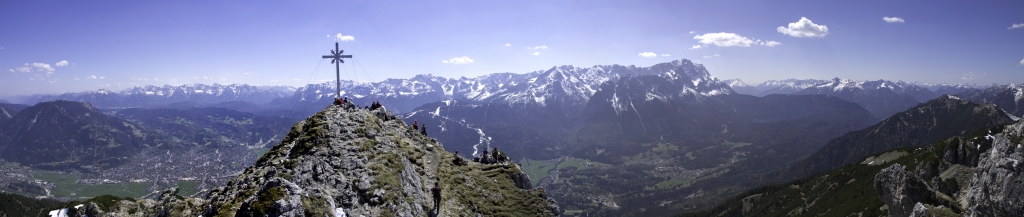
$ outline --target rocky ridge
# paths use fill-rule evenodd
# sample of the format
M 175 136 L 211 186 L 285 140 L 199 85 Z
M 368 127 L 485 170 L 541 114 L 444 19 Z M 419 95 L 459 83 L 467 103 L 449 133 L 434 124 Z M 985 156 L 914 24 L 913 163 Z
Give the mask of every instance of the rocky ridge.
M 1021 143 L 1024 138 L 1024 122 L 1019 122 L 1005 126 L 1001 131 L 991 132 L 982 138 L 986 142 L 978 143 L 960 141 L 959 148 L 946 148 L 942 158 L 937 163 L 927 163 L 918 165 L 916 170 L 911 171 L 899 164 L 894 164 L 878 173 L 874 180 L 876 190 L 889 209 L 891 216 L 1024 216 L 1024 192 L 1024 173 L 1024 166 L 1018 162 L 1024 161 L 1024 148 Z M 956 177 L 955 173 L 964 173 L 969 179 Z M 974 167 L 962 169 L 953 164 Z M 976 147 L 968 147 L 974 143 Z
M 556 216 L 559 208 L 541 189 L 530 189 L 529 179 L 515 163 L 455 165 L 454 155 L 444 150 L 443 145 L 417 131 L 385 110 L 348 109 L 333 105 L 307 119 L 295 124 L 284 140 L 225 186 L 208 191 L 195 198 L 181 198 L 173 196 L 176 190 L 165 191 L 148 199 L 120 202 L 98 215 L 106 216 L 381 216 Z M 438 210 L 431 197 L 430 189 L 437 181 L 441 184 L 443 198 Z

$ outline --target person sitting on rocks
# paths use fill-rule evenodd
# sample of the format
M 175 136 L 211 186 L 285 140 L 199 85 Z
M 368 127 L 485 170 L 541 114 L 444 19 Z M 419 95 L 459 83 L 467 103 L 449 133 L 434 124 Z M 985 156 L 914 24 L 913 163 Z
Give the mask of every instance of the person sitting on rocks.
M 423 125 L 420 129 L 420 133 L 425 136 L 427 135 L 425 123 L 424 126 Z
M 485 150 L 484 150 L 481 155 L 480 160 L 479 162 L 485 164 L 488 162 L 489 162 L 489 155 L 487 151 Z
M 414 121 L 414 122 L 413 126 L 414 130 L 418 130 L 418 121 Z
M 458 151 L 455 151 L 453 159 L 453 164 L 461 166 L 466 164 L 465 160 L 460 156 Z
M 340 105 L 344 104 L 343 100 L 339 98 L 335 98 L 334 103 L 332 104 L 336 105 Z

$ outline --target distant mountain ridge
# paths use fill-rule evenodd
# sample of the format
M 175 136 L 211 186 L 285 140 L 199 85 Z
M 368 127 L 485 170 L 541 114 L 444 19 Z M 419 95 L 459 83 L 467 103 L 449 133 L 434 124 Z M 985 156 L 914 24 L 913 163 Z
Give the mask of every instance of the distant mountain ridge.
M 686 75 L 697 93 L 706 95 L 729 94 L 734 93 L 729 86 L 709 74 L 703 65 L 683 59 L 646 67 L 611 65 L 598 65 L 586 68 L 567 65 L 523 74 L 505 73 L 490 74 L 472 78 L 453 79 L 430 75 L 418 75 L 410 79 L 392 79 L 370 83 L 343 81 L 341 85 L 342 95 L 353 99 L 357 104 L 366 105 L 373 101 L 380 101 L 393 110 L 400 113 L 406 113 L 421 105 L 448 99 L 452 99 L 475 104 L 494 103 L 515 106 L 542 107 L 581 108 L 600 87 L 602 83 L 629 76 L 654 75 Z M 321 84 L 312 84 L 299 88 L 293 97 L 276 100 L 275 104 L 299 103 L 304 101 L 329 102 L 334 96 L 335 88 L 334 81 Z
M 791 94 L 798 91 L 802 90 L 815 85 L 827 82 L 829 80 L 807 79 L 786 79 L 784 80 L 771 80 L 760 83 L 755 87 L 762 91 L 758 95 L 763 96 L 773 94 Z
M 163 141 L 135 124 L 107 116 L 91 105 L 87 103 L 60 100 L 42 103 L 24 109 L 0 127 L 0 157 L 7 160 L 42 169 L 73 170 L 89 170 L 115 167 L 125 163 L 127 158 L 143 148 L 165 145 Z
M 869 81 L 863 81 L 843 80 L 835 78 L 830 81 L 813 85 L 792 94 L 819 94 L 836 96 L 845 100 L 859 104 L 869 111 L 879 119 L 887 118 L 891 115 L 937 97 L 934 93 L 925 88 L 901 81 L 894 82 L 885 80 Z
M 984 127 L 1007 123 L 1013 121 L 1008 114 L 991 104 L 981 105 L 967 101 L 951 95 L 945 95 L 894 115 L 877 124 L 858 131 L 854 131 L 830 141 L 823 147 L 813 154 L 789 166 L 783 175 L 791 179 L 795 179 L 822 171 L 838 168 L 846 164 L 852 163 L 866 156 L 891 149 L 929 144 L 954 136 L 964 136 Z
M 995 104 L 1006 112 L 1011 114 L 1018 118 L 1024 116 L 1024 86 L 1019 86 L 1012 83 L 1005 85 L 998 85 L 982 90 L 974 89 L 958 94 L 958 95 L 966 100 L 978 103 L 986 103 Z
M 53 95 L 49 94 L 40 94 L 22 97 L 21 102 L 25 104 L 35 104 L 41 102 L 60 100 L 87 102 L 95 106 L 103 108 L 114 107 L 139 107 L 170 104 L 172 103 L 189 101 L 206 104 L 213 104 L 231 101 L 243 101 L 261 104 L 269 102 L 274 99 L 294 94 L 294 88 L 285 86 L 259 86 L 244 84 L 216 84 L 202 84 L 168 85 L 158 86 L 149 85 L 131 88 L 116 92 L 104 89 L 94 91 L 72 92 Z

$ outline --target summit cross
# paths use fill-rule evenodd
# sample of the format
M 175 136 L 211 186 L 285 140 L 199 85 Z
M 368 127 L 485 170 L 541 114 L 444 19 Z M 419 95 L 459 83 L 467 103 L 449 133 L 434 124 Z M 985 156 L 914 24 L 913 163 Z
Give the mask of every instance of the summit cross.
M 338 41 L 335 44 L 335 49 L 331 51 L 332 55 L 323 55 L 322 58 L 328 59 L 332 59 L 331 63 L 336 65 L 336 86 L 337 90 L 336 94 L 336 98 L 341 99 L 340 92 L 340 64 L 345 62 L 343 62 L 342 58 L 352 58 L 352 55 L 341 55 L 345 51 L 338 49 Z

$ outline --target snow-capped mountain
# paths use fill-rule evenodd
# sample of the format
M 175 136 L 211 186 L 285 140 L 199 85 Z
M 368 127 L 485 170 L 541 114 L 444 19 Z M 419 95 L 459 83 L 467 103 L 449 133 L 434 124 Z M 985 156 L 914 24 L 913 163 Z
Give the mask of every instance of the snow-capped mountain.
M 783 80 L 771 80 L 765 81 L 757 85 L 756 88 L 760 90 L 759 96 L 763 96 L 773 94 L 791 94 L 809 87 L 819 84 L 824 83 L 829 81 L 827 80 L 809 79 L 787 79 Z
M 998 107 L 1006 112 L 1015 116 L 1014 118 L 1018 118 L 1024 116 L 1024 85 L 1016 85 L 1011 83 L 1006 85 L 998 85 L 982 90 L 974 89 L 958 94 L 962 98 L 969 101 L 982 104 L 994 104 Z
M 135 87 L 116 92 L 103 89 L 95 91 L 72 92 L 55 95 L 32 95 L 23 99 L 21 103 L 28 104 L 57 100 L 66 100 L 84 102 L 88 102 L 97 107 L 136 107 L 158 105 L 164 105 L 179 102 L 189 101 L 201 104 L 212 104 L 231 101 L 241 101 L 261 104 L 269 102 L 274 99 L 291 95 L 295 92 L 294 87 L 280 86 L 257 86 L 245 84 L 214 84 L 210 85 L 204 84 L 187 84 L 175 86 L 169 85 L 157 86 L 149 85 L 142 87 Z
M 924 87 L 932 91 L 938 95 L 949 94 L 954 95 L 971 90 L 977 89 L 978 90 L 982 90 L 995 85 L 983 86 L 985 85 L 967 84 L 960 84 L 940 83 L 936 84 L 932 83 L 914 82 L 912 84 L 919 86 Z
M 864 81 L 842 80 L 837 77 L 832 80 L 814 85 L 792 94 L 819 94 L 836 96 L 848 101 L 856 103 L 862 106 L 880 119 L 886 118 L 893 114 L 907 109 L 918 104 L 935 98 L 937 95 L 933 92 L 923 87 L 901 81 L 894 82 L 885 80 L 869 81 Z
M 723 80 L 723 83 L 724 82 L 730 86 L 736 93 L 741 94 L 751 95 L 758 96 L 761 91 L 761 90 L 754 86 L 749 85 L 745 83 L 741 80 L 737 78 L 735 79 L 731 79 Z
M 693 87 L 692 92 L 705 95 L 728 94 L 734 93 L 725 83 L 710 75 L 702 65 L 683 59 L 647 67 L 612 65 L 601 65 L 585 68 L 566 65 L 523 74 L 505 73 L 498 73 L 469 78 L 452 79 L 430 75 L 419 75 L 410 79 L 390 79 L 379 82 L 366 83 L 347 81 L 341 82 L 341 96 L 353 99 L 357 104 L 366 105 L 373 101 L 380 101 L 390 109 L 399 113 L 408 112 L 421 105 L 447 99 L 454 99 L 470 103 L 497 103 L 516 106 L 579 108 L 587 103 L 603 82 L 618 80 L 623 77 L 648 75 L 675 76 L 681 79 L 685 78 Z M 320 84 L 312 84 L 298 89 L 293 97 L 286 99 L 290 103 L 301 103 L 305 101 L 325 102 L 334 98 L 335 86 L 333 81 Z

